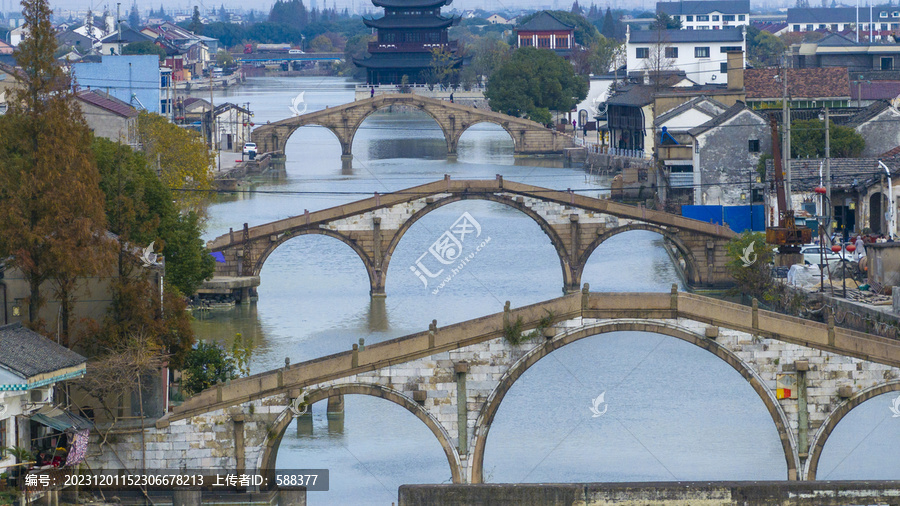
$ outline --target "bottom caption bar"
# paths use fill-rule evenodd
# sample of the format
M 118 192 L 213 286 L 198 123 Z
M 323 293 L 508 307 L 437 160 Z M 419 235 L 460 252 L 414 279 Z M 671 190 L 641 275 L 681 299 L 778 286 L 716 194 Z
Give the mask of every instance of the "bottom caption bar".
M 121 470 L 75 471 L 60 473 L 30 473 L 24 476 L 24 487 L 34 490 L 76 487 L 88 490 L 123 490 L 192 488 L 210 490 L 245 490 L 250 488 L 266 490 L 279 489 L 304 488 L 308 491 L 329 491 L 329 471 L 325 469 L 285 469 L 252 473 L 221 470 L 180 470 L 176 471 L 154 470 L 138 473 Z

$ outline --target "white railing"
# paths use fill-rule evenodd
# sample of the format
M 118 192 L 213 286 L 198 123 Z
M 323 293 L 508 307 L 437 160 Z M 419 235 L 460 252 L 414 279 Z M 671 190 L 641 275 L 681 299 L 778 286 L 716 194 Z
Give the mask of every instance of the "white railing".
M 579 146 L 583 146 L 591 153 L 616 156 L 622 157 L 642 159 L 650 159 L 650 154 L 642 150 L 637 150 L 614 148 L 588 142 L 587 144 L 583 139 L 576 138 L 575 141 Z

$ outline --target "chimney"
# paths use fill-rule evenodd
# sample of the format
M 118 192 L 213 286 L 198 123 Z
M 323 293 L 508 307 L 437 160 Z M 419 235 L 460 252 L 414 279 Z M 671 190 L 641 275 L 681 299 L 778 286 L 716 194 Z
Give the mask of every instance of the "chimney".
M 743 51 L 727 51 L 727 90 L 732 91 L 739 91 L 744 89 L 744 74 Z

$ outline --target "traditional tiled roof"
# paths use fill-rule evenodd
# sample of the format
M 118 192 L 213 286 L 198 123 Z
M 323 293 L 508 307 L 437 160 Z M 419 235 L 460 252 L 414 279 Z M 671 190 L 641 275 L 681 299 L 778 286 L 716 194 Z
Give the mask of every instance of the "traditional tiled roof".
M 753 25 L 763 31 L 770 33 L 775 34 L 783 30 L 788 27 L 788 24 L 783 22 L 781 23 L 761 23 Z
M 431 16 L 386 16 L 375 19 L 363 18 L 363 22 L 367 26 L 378 29 L 395 28 L 446 28 L 458 21 L 458 18 L 447 18 L 440 16 L 433 15 Z
M 835 23 L 855 23 L 857 18 L 857 9 L 853 7 L 810 7 L 808 8 L 788 8 L 787 15 L 787 20 L 788 24 L 815 24 L 820 23 L 824 24 Z M 858 10 L 859 22 L 869 22 L 869 8 L 862 8 Z
M 541 11 L 526 23 L 517 27 L 516 31 L 552 31 L 571 30 L 576 27 L 562 21 L 549 12 L 547 11 Z
M 650 104 L 653 100 L 653 96 L 655 89 L 653 86 L 635 84 L 619 90 L 607 100 L 607 105 L 612 105 L 635 106 L 639 107 Z
M 376 7 L 395 8 L 431 8 L 444 6 L 452 2 L 452 0 L 372 0 L 372 2 Z
M 660 125 L 690 109 L 696 109 L 713 117 L 717 116 L 728 109 L 728 107 L 717 101 L 706 96 L 700 95 L 685 102 L 656 117 L 654 121 L 655 125 Z
M 86 90 L 77 93 L 77 99 L 94 106 L 105 110 L 124 118 L 133 118 L 139 115 L 136 109 L 124 102 L 111 96 L 94 91 Z
M 830 33 L 815 44 L 819 47 L 843 47 L 856 46 L 861 45 L 855 41 L 838 33 Z
M 657 30 L 640 30 L 630 31 L 629 38 L 629 43 L 656 43 L 661 41 L 665 43 L 696 42 L 743 42 L 744 39 L 743 32 L 740 28 L 727 28 L 719 30 L 664 30 L 661 35 Z
M 891 100 L 900 96 L 900 81 L 875 81 L 873 82 L 851 82 L 851 100 Z
M 429 68 L 433 59 L 431 53 L 408 53 L 400 54 L 376 53 L 368 58 L 362 60 L 354 59 L 355 64 L 368 68 L 379 68 L 388 69 Z M 461 63 L 462 59 L 456 59 L 454 64 Z
M 0 326 L 0 366 L 24 378 L 29 378 L 41 374 L 77 366 L 86 362 L 86 358 L 48 339 L 40 334 L 25 327 L 20 323 L 14 323 Z
M 847 189 L 856 185 L 866 185 L 869 180 L 880 177 L 884 172 L 878 164 L 877 159 L 869 158 L 831 158 L 830 166 L 832 177 L 832 189 Z M 824 161 L 823 159 L 791 159 L 791 188 L 795 191 L 811 191 L 820 184 L 819 171 Z M 766 161 L 767 181 L 774 181 L 774 167 L 772 159 Z M 897 168 L 893 167 L 890 172 L 896 173 Z
M 750 114 L 757 116 L 762 120 L 763 124 L 765 124 L 766 120 L 756 112 L 750 109 L 741 101 L 736 101 L 735 104 L 722 113 L 716 116 L 707 122 L 688 131 L 693 137 L 721 125 L 731 119 L 745 111 Z
M 825 68 L 787 69 L 788 89 L 788 95 L 793 99 L 833 99 L 850 97 L 850 84 L 847 69 L 840 67 Z M 783 99 L 784 85 L 781 78 L 785 69 L 773 68 L 749 69 L 744 71 L 746 96 L 748 100 L 779 100 Z
M 855 127 L 871 120 L 875 118 L 891 106 L 885 101 L 880 100 L 875 102 L 868 107 L 859 112 L 848 119 L 846 124 L 851 127 Z
M 701 0 L 689 0 L 681 2 L 657 2 L 657 13 L 663 12 L 670 15 L 683 15 L 706 14 L 717 12 L 725 14 L 749 14 L 750 10 L 750 4 L 749 0 L 723 0 L 719 1 Z

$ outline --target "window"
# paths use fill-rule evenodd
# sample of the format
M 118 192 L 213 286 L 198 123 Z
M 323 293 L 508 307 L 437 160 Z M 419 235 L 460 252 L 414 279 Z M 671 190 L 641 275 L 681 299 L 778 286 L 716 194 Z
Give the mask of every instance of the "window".
M 725 74 L 727 74 L 727 62 L 721 62 L 720 65 L 720 73 Z
M 709 58 L 710 56 L 710 48 L 707 46 L 703 47 L 695 47 L 695 58 Z
M 639 59 L 648 59 L 649 57 L 649 48 L 643 47 L 645 48 L 636 48 L 636 58 Z
M 895 11 L 891 13 L 891 16 L 896 18 L 899 17 L 900 17 L 900 11 Z
M 882 18 L 886 18 L 888 17 L 888 13 L 886 11 L 882 11 L 879 13 L 879 17 Z
M 742 15 L 738 15 L 738 21 L 745 21 L 745 15 L 741 14 Z
M 830 27 L 832 31 L 838 31 L 838 24 L 834 23 Z
M 822 30 L 826 29 L 826 25 L 824 24 L 819 24 L 818 29 Z
M 665 50 L 665 57 L 668 58 L 678 58 L 678 48 L 676 47 L 666 47 Z
M 9 419 L 0 420 L 0 448 L 5 448 L 12 445 L 10 445 L 8 431 L 9 431 L 8 427 L 8 423 Z
M 882 23 L 881 26 L 881 30 L 884 31 L 888 30 L 888 24 L 886 23 Z
M 524 37 L 520 38 L 520 46 L 525 47 L 529 47 L 533 45 L 533 41 L 531 37 Z
M 700 22 L 708 22 L 709 20 L 709 16 L 707 15 L 697 15 L 697 21 Z
M 698 26 L 697 29 L 700 30 L 708 30 L 711 28 L 708 26 Z
M 735 20 L 735 15 L 723 15 L 722 17 L 722 21 L 727 22 L 734 22 Z
M 538 40 L 538 47 L 543 48 L 550 48 L 551 46 L 550 41 L 551 43 L 551 41 L 550 37 L 539 37 Z
M 814 29 L 814 25 L 810 24 L 807 24 L 806 27 L 806 31 L 813 31 Z
M 568 47 L 568 37 L 564 36 L 557 36 L 556 39 L 556 48 L 561 49 L 567 49 Z
M 692 15 L 687 15 L 686 17 L 686 21 L 689 22 L 693 22 L 694 20 L 694 16 Z
M 757 139 L 752 139 L 748 141 L 748 148 L 749 152 L 753 153 L 757 153 L 760 151 L 760 147 L 759 140 Z
M 801 30 L 800 25 L 798 24 L 794 24 L 796 25 L 793 25 L 792 31 L 796 32 L 800 32 Z
M 882 57 L 881 60 L 881 70 L 893 70 L 893 57 Z
M 721 46 L 720 48 L 720 52 L 723 53 L 734 51 L 742 52 L 743 48 L 740 46 Z
M 719 15 L 712 15 L 712 21 L 719 21 Z
M 672 16 L 672 19 L 677 22 L 678 21 L 680 20 L 680 16 L 679 15 L 676 15 Z

